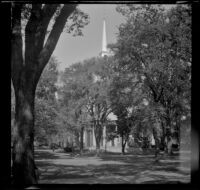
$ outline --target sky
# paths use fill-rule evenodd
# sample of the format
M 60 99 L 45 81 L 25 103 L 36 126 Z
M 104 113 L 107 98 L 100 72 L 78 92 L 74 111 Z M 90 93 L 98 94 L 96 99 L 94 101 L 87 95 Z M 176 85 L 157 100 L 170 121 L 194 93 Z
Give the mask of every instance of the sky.
M 92 57 L 98 56 L 101 51 L 102 42 L 103 22 L 104 17 L 106 21 L 106 26 L 107 44 L 116 42 L 116 37 L 118 32 L 118 28 L 121 23 L 125 22 L 125 18 L 119 13 L 115 10 L 116 6 L 115 4 L 83 4 L 78 7 L 86 13 L 89 14 L 90 20 L 89 24 L 84 27 L 82 31 L 83 31 L 83 36 L 79 36 L 73 37 L 72 35 L 65 32 L 62 33 L 53 54 L 59 62 L 59 70 L 64 70 L 64 68 L 69 67 L 71 64 L 79 62 Z

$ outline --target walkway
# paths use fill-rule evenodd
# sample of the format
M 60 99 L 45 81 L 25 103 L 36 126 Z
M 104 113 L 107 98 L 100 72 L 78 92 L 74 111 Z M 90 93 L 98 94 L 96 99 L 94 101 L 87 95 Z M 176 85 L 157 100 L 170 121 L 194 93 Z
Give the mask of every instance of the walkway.
M 104 154 L 99 157 L 92 156 L 87 155 L 83 156 L 73 156 L 69 154 L 60 151 L 52 152 L 52 150 L 35 150 L 36 163 L 41 173 L 39 183 L 44 184 L 76 184 L 80 183 L 85 184 L 93 184 L 100 183 L 105 184 L 128 183 L 132 183 L 136 184 L 141 183 L 180 183 L 178 182 L 186 183 L 190 182 L 190 156 L 189 152 L 182 152 L 181 155 L 172 156 L 172 157 L 164 156 L 166 157 L 161 156 L 159 162 L 155 161 L 154 155 L 121 155 L 116 153 L 108 154 Z

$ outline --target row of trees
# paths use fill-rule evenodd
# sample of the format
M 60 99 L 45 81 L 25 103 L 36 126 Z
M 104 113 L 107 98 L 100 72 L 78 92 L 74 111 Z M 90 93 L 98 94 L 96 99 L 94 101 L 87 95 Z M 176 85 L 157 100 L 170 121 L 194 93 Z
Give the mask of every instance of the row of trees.
M 45 77 L 45 72 L 38 87 L 37 94 L 40 110 L 37 107 L 36 120 L 36 137 L 40 138 L 41 131 L 37 133 L 37 130 L 44 130 L 42 126 L 46 127 L 47 132 L 42 135 L 50 139 L 50 135 L 66 138 L 69 134 L 73 134 L 82 152 L 83 148 L 83 138 L 84 130 L 90 129 L 94 129 L 97 152 L 99 152 L 103 131 L 103 126 L 109 126 L 109 120 L 108 116 L 111 112 L 115 114 L 117 118 L 116 122 L 117 128 L 115 132 L 107 130 L 107 136 L 109 140 L 119 136 L 121 137 L 122 145 L 122 152 L 125 153 L 125 147 L 131 134 L 137 139 L 141 139 L 141 134 L 145 136 L 149 136 L 153 134 L 157 148 L 162 143 L 167 151 L 171 153 L 172 140 L 177 140 L 180 145 L 180 133 L 181 119 L 184 117 L 190 120 L 191 55 L 191 19 L 191 11 L 189 6 L 178 6 L 167 11 L 160 6 L 141 5 L 143 6 L 128 5 L 126 6 L 118 6 L 117 10 L 127 18 L 127 22 L 120 26 L 117 43 L 110 46 L 115 56 L 103 58 L 92 58 L 79 63 L 74 64 L 65 70 L 61 77 L 61 86 L 56 88 L 55 84 L 58 76 L 55 65 L 47 67 Z M 59 97 L 57 103 L 55 100 L 55 92 L 57 92 Z M 46 113 L 47 118 L 42 117 L 40 113 Z M 48 93 L 49 98 L 45 97 Z M 43 100 L 47 99 L 48 103 Z M 46 107 L 42 107 L 45 103 Z
M 149 103 L 150 112 L 148 113 L 149 117 L 145 114 L 145 119 L 149 118 L 153 119 L 153 123 L 159 123 L 162 129 L 162 135 L 157 133 L 157 129 L 153 127 L 154 137 L 156 140 L 156 145 L 157 147 L 161 140 L 166 142 L 166 147 L 171 153 L 171 148 L 167 145 L 172 144 L 171 142 L 173 135 L 172 131 L 175 130 L 180 134 L 180 125 L 183 114 L 188 119 L 190 119 L 190 111 L 191 95 L 190 91 L 191 87 L 191 6 L 186 5 L 173 7 L 171 10 L 167 11 L 161 6 L 143 5 L 139 6 L 131 5 L 127 5 L 123 6 L 118 6 L 117 10 L 127 18 L 127 22 L 121 25 L 119 29 L 118 42 L 111 46 L 115 54 L 117 61 L 117 70 L 128 73 L 134 73 L 141 86 L 142 93 L 148 101 Z M 178 141 L 180 140 L 178 136 Z
M 13 174 L 15 183 L 37 183 L 35 172 L 33 138 L 34 130 L 36 141 L 52 142 L 57 139 L 66 138 L 73 132 L 81 151 L 83 147 L 83 131 L 93 127 L 95 134 L 97 153 L 100 149 L 100 142 L 102 138 L 103 126 L 108 125 L 108 116 L 112 111 L 117 117 L 116 123 L 117 127 L 117 133 L 110 133 L 110 138 L 122 136 L 122 153 L 131 133 L 138 139 L 141 133 L 145 134 L 153 133 L 156 143 L 156 148 L 163 141 L 166 149 L 171 153 L 172 138 L 175 130 L 180 134 L 181 119 L 184 117 L 190 120 L 191 84 L 191 7 L 186 5 L 179 5 L 167 11 L 160 6 L 150 5 L 117 5 L 117 11 L 126 17 L 126 22 L 120 25 L 117 42 L 109 46 L 114 53 L 114 57 L 94 58 L 73 65 L 65 69 L 61 79 L 62 83 L 61 87 L 55 86 L 58 79 L 57 62 L 54 57 L 50 58 L 68 17 L 67 33 L 75 30 L 75 34 L 80 34 L 81 28 L 88 23 L 88 16 L 75 7 L 77 5 L 44 5 L 40 4 L 34 5 L 13 4 L 12 35 L 12 78 L 15 106 L 12 110 L 15 115 L 15 121 L 13 127 Z M 25 53 L 22 47 L 23 27 L 25 35 Z M 48 61 L 49 63 L 40 79 L 41 74 Z M 54 98 L 56 92 L 59 99 Z
M 77 63 L 66 69 L 63 75 L 63 80 L 64 85 L 61 89 L 62 99 L 64 107 L 68 107 L 69 111 L 74 109 L 76 123 L 78 117 L 85 113 L 84 118 L 89 122 L 85 125 L 94 128 L 97 150 L 99 150 L 102 136 L 103 126 L 108 125 L 108 116 L 112 111 L 117 117 L 116 123 L 118 131 L 109 135 L 113 138 L 117 136 L 122 137 L 122 153 L 129 139 L 129 135 L 132 134 L 137 138 L 141 138 L 139 134 L 153 134 L 157 149 L 162 143 L 168 153 L 172 153 L 172 143 L 176 140 L 180 145 L 180 127 L 183 119 L 190 120 L 190 111 L 191 95 L 190 91 L 191 85 L 191 7 L 186 5 L 176 6 L 169 10 L 165 10 L 162 6 L 148 5 L 119 5 L 116 10 L 126 17 L 126 22 L 120 25 L 117 43 L 109 45 L 114 53 L 114 57 L 98 58 L 92 58 L 81 63 Z M 83 135 L 84 126 L 82 126 L 81 134 Z

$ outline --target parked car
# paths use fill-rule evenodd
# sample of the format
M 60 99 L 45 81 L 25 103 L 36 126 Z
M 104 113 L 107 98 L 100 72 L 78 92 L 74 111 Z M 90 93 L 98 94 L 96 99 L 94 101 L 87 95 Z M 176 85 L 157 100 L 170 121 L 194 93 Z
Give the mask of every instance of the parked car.
M 175 151 L 179 151 L 180 146 L 179 146 L 178 142 L 177 144 L 172 144 L 172 150 Z
M 64 147 L 64 151 L 67 152 L 73 152 L 73 148 L 71 147 Z
M 55 143 L 51 143 L 50 147 L 54 152 L 54 150 L 59 148 L 59 145 Z

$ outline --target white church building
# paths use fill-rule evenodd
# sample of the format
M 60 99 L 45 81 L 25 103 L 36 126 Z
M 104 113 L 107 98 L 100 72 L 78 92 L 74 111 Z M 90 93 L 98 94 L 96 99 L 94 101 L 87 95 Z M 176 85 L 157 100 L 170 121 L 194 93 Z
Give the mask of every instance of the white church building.
M 103 129 L 103 133 L 101 141 L 101 145 L 100 147 L 101 149 L 113 152 L 120 152 L 121 150 L 121 146 L 122 142 L 121 141 L 121 137 L 114 138 L 113 140 L 107 141 L 106 134 L 106 126 L 104 126 Z M 86 129 L 84 132 L 84 139 L 83 137 L 84 143 L 84 148 L 91 149 L 95 149 L 96 147 L 96 142 L 95 138 L 94 129 L 92 128 L 90 129 Z M 102 41 L 102 48 L 100 53 L 100 57 L 111 56 L 113 55 L 111 51 L 107 48 L 106 28 L 106 22 L 104 18 L 103 23 Z M 115 123 L 116 117 L 113 113 L 110 113 L 108 116 L 109 120 L 111 120 L 111 122 Z M 118 128 L 114 129 L 117 130 L 117 129 Z

